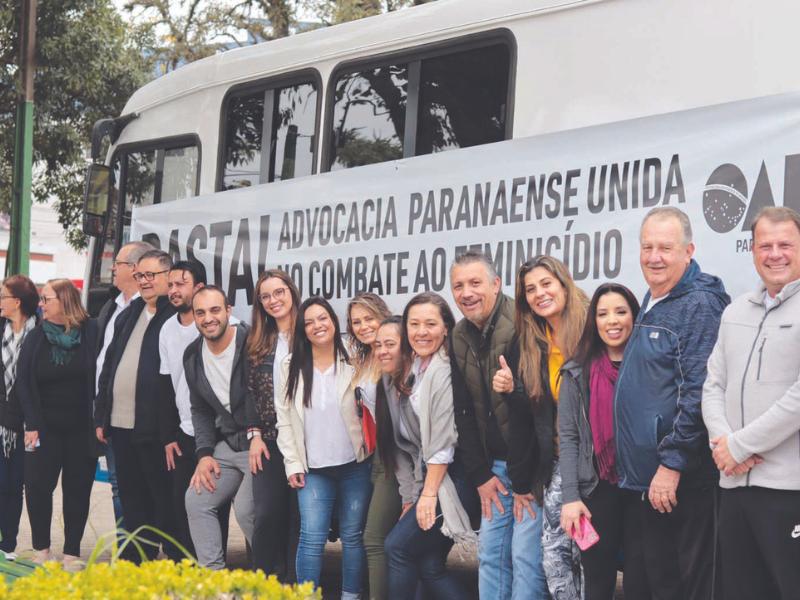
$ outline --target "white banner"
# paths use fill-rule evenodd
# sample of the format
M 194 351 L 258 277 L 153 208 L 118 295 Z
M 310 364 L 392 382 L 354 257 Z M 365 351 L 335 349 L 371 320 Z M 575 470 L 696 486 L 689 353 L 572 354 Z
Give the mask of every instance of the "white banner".
M 704 271 L 720 276 L 732 297 L 752 288 L 757 282 L 750 251 L 750 225 L 757 210 L 771 204 L 800 208 L 800 93 L 751 100 L 368 166 L 134 209 L 132 239 L 149 239 L 178 258 L 196 257 L 206 265 L 210 281 L 226 289 L 239 317 L 248 318 L 254 284 L 261 269 L 279 267 L 290 273 L 305 297 L 317 293 L 330 300 L 339 312 L 358 291 L 372 291 L 384 297 L 397 312 L 413 294 L 431 289 L 449 297 L 448 269 L 455 255 L 467 248 L 483 249 L 495 262 L 506 292 L 512 296 L 517 267 L 535 254 L 549 254 L 565 261 L 578 284 L 589 294 L 601 282 L 612 280 L 628 285 L 641 297 L 645 288 L 638 261 L 638 231 L 643 216 L 652 206 L 677 206 L 690 215 L 697 249 L 695 257 Z

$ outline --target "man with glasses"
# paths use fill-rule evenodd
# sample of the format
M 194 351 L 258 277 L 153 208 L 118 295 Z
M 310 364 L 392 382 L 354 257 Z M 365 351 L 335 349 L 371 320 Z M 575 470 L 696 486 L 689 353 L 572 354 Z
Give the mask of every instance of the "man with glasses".
M 118 252 L 112 264 L 112 285 L 120 292 L 109 299 L 101 309 L 97 318 L 98 328 L 98 342 L 96 364 L 96 393 L 99 393 L 99 380 L 107 351 L 113 337 L 117 319 L 133 300 L 139 296 L 138 285 L 133 276 L 137 262 L 145 252 L 152 250 L 153 246 L 146 242 L 140 241 L 133 241 L 122 247 Z M 119 496 L 114 455 L 111 445 L 106 445 L 106 458 L 109 482 L 112 489 L 112 497 L 115 521 L 120 527 L 124 527 L 122 506 Z
M 121 501 L 127 530 L 134 531 L 144 525 L 152 526 L 174 537 L 175 522 L 171 499 L 171 485 L 159 433 L 158 381 L 160 364 L 159 353 L 159 333 L 164 323 L 176 313 L 168 298 L 168 274 L 172 266 L 171 256 L 160 250 L 151 250 L 140 256 L 134 275 L 141 293 L 117 319 L 114 336 L 107 352 L 100 378 L 95 413 L 96 438 L 105 443 L 109 437 L 115 455 Z M 144 545 L 145 554 L 154 559 L 162 542 L 169 558 L 179 559 L 183 556 L 179 549 L 159 536 L 143 530 L 138 534 L 154 543 Z M 138 553 L 131 551 L 127 556 L 134 561 L 139 560 Z

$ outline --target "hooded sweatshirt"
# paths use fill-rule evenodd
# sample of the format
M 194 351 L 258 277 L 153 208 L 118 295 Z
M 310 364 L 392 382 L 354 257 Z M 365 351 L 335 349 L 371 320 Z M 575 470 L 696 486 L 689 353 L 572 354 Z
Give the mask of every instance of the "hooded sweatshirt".
M 681 472 L 681 486 L 705 487 L 717 484 L 719 477 L 710 452 L 707 431 L 702 418 L 701 400 L 707 362 L 715 343 L 722 313 L 730 300 L 720 279 L 702 272 L 697 262 L 692 259 L 681 279 L 667 296 L 647 310 L 652 295 L 647 293 L 626 348 L 615 391 L 615 437 L 617 445 L 617 469 L 620 487 L 645 492 L 660 465 Z

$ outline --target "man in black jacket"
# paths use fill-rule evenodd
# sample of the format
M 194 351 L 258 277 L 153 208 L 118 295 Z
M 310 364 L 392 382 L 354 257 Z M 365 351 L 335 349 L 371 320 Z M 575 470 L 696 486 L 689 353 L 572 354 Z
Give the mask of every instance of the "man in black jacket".
M 132 531 L 149 524 L 174 537 L 174 521 L 170 492 L 171 485 L 164 458 L 164 449 L 159 438 L 158 380 L 160 363 L 158 345 L 161 325 L 176 312 L 167 298 L 167 275 L 172 265 L 171 257 L 161 250 L 151 250 L 142 255 L 137 264 L 135 276 L 139 286 L 140 295 L 116 320 L 114 337 L 107 352 L 99 382 L 95 411 L 96 438 L 105 443 L 110 438 L 117 464 L 117 473 L 126 529 Z M 141 536 L 152 540 L 156 545 L 145 545 L 145 552 L 154 559 L 161 539 L 149 532 L 141 532 Z M 183 554 L 172 544 L 164 543 L 164 550 L 170 558 L 179 559 Z M 127 555 L 135 561 L 139 557 L 132 552 Z
M 187 346 L 184 356 L 184 371 L 189 388 L 198 463 L 185 498 L 191 534 L 200 565 L 214 569 L 223 569 L 225 565 L 219 514 L 221 508 L 233 499 L 236 518 L 248 541 L 252 544 L 254 517 L 252 478 L 249 466 L 249 444 L 245 404 L 246 382 L 246 342 L 249 328 L 244 324 L 230 326 L 231 310 L 224 292 L 215 286 L 207 286 L 195 292 L 192 303 L 195 323 L 202 336 Z
M 488 257 L 481 252 L 469 251 L 456 258 L 450 270 L 451 289 L 456 303 L 464 317 L 453 329 L 450 348 L 456 425 L 458 431 L 460 457 L 481 499 L 482 517 L 479 538 L 479 592 L 481 598 L 507 599 L 548 597 L 542 562 L 542 517 L 531 491 L 536 465 L 534 454 L 516 463 L 509 455 L 510 436 L 508 394 L 495 391 L 493 381 L 498 372 L 507 375 L 509 383 L 513 385 L 513 376 L 504 360 L 518 352 L 518 340 L 514 323 L 514 301 L 502 293 L 500 279 Z M 528 429 L 533 439 L 533 422 Z M 516 485 L 512 497 L 512 481 Z
M 104 363 L 106 354 L 114 335 L 116 320 L 135 298 L 139 298 L 139 288 L 134 276 L 136 265 L 138 261 L 145 252 L 154 249 L 152 245 L 143 241 L 133 241 L 121 247 L 112 263 L 112 285 L 118 290 L 117 294 L 108 299 L 101 309 L 97 317 L 98 335 L 96 354 L 96 387 L 95 394 L 99 393 L 99 379 Z M 112 490 L 112 498 L 115 521 L 124 528 L 123 512 L 118 490 L 118 486 L 114 456 L 111 445 L 106 445 L 105 452 L 108 477 Z

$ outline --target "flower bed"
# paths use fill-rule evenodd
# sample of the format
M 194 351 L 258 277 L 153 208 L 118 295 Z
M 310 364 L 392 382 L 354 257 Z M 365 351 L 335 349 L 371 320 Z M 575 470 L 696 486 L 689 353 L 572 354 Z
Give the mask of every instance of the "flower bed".
M 0 600 L 60 599 L 125 600 L 172 600 L 176 599 L 211 600 L 321 600 L 321 593 L 308 584 L 289 586 L 282 585 L 274 576 L 267 577 L 260 571 L 231 570 L 213 571 L 200 567 L 187 559 L 178 564 L 168 560 L 144 562 L 139 566 L 125 560 L 116 560 L 110 563 L 90 563 L 85 570 L 74 573 L 65 572 L 57 562 L 47 563 L 28 577 L 22 577 L 9 586 L 0 577 Z

